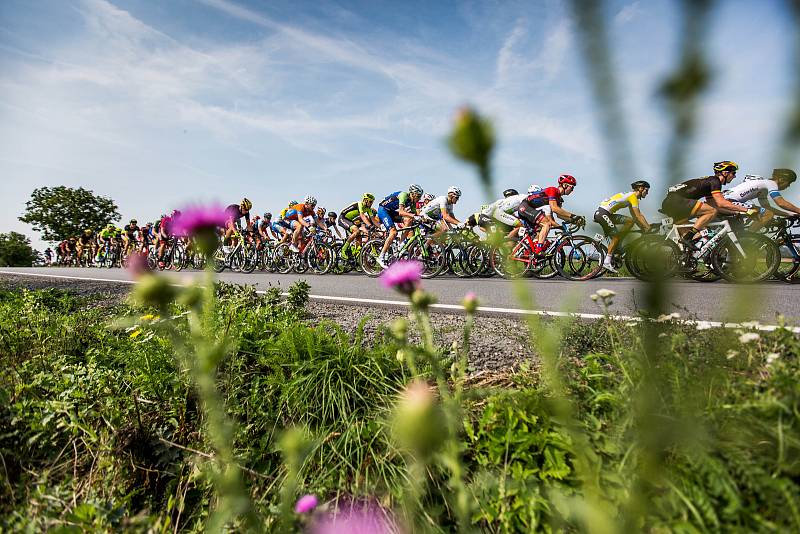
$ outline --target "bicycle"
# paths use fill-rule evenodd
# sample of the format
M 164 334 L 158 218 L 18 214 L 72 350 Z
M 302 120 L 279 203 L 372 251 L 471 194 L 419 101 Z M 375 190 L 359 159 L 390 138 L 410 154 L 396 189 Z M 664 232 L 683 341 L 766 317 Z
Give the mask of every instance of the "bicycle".
M 426 243 L 428 236 L 434 232 L 434 228 L 422 221 L 399 229 L 398 233 L 412 233 L 400 245 L 396 239 L 388 251 L 388 265 L 400 259 L 420 261 L 423 265 L 422 278 L 431 278 L 437 275 L 443 270 L 445 265 L 440 245 L 433 243 L 429 245 Z M 377 260 L 384 243 L 384 239 L 374 239 L 367 242 L 362 249 L 359 257 L 362 270 L 370 277 L 378 276 L 383 270 Z

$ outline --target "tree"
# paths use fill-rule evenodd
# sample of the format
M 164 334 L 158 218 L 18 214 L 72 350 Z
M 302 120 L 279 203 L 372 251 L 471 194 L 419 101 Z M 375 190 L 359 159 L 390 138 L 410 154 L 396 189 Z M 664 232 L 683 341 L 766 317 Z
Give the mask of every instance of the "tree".
M 42 232 L 42 238 L 47 241 L 58 241 L 80 234 L 85 228 L 98 229 L 113 221 L 118 221 L 121 217 L 113 200 L 109 198 L 96 195 L 92 191 L 81 188 L 76 189 L 62 186 L 52 188 L 46 187 L 35 189 L 26 205 L 26 211 L 18 220 L 32 225 L 34 230 Z
M 9 233 L 0 233 L 0 266 L 31 266 L 33 262 L 37 259 L 38 253 L 30 246 L 30 240 L 24 235 L 13 231 Z

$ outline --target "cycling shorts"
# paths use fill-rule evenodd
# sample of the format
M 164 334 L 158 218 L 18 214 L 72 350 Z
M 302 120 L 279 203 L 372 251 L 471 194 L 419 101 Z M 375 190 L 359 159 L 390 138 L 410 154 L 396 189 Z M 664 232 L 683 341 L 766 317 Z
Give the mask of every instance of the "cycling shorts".
M 359 225 L 364 224 L 360 217 L 358 217 L 353 221 L 341 216 L 338 219 L 338 226 L 344 229 L 348 233 L 355 230 Z
M 694 214 L 699 206 L 700 200 L 686 198 L 671 191 L 665 198 L 662 203 L 661 211 L 672 218 L 676 221 L 680 221 L 691 218 Z
M 593 219 L 596 222 L 602 227 L 605 235 L 611 237 L 612 237 L 621 231 L 623 226 L 630 220 L 630 218 L 619 214 L 614 214 L 603 208 L 598 208 L 594 214 Z
M 386 209 L 382 206 L 379 206 L 377 213 L 379 219 L 386 230 L 389 231 L 394 228 L 396 228 L 395 223 L 400 222 L 399 214 L 394 214 Z
M 285 224 L 281 221 L 277 221 L 279 222 L 275 222 L 271 223 L 270 227 L 272 230 L 276 235 L 282 235 L 284 231 L 285 231 L 289 229 L 288 225 Z
M 544 217 L 550 213 L 550 206 L 546 204 L 547 210 L 542 209 L 546 206 L 535 207 L 526 201 L 523 201 L 519 206 L 517 212 L 521 221 L 529 228 L 536 228 Z

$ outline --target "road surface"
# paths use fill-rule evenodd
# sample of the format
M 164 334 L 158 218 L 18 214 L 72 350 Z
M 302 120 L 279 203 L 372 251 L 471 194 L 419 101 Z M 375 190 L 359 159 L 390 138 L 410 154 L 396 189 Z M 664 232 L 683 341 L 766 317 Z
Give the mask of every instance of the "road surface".
M 776 282 L 746 286 L 738 286 L 723 282 L 707 283 L 688 281 L 677 281 L 670 283 L 667 312 L 679 312 L 682 318 L 721 322 L 759 321 L 765 324 L 775 324 L 779 314 L 784 316 L 789 324 L 800 325 L 800 286 Z M 590 295 L 602 288 L 613 290 L 616 294 L 609 312 L 615 315 L 636 317 L 645 306 L 647 286 L 638 280 L 626 278 L 605 278 L 583 282 L 575 282 L 556 278 L 549 280 L 525 280 L 522 285 L 533 299 L 532 310 L 543 313 L 576 313 L 586 318 L 594 318 L 603 312 L 600 306 L 591 300 Z M 226 282 L 255 285 L 260 291 L 275 286 L 285 289 L 298 280 L 306 280 L 311 286 L 312 298 L 361 304 L 368 306 L 400 306 L 405 304 L 403 297 L 383 289 L 376 280 L 360 274 L 336 275 L 287 275 L 258 272 L 250 274 L 233 273 L 225 271 L 217 277 Z M 457 310 L 466 292 L 475 292 L 484 313 L 513 315 L 523 313 L 523 307 L 515 296 L 513 283 L 499 278 L 488 279 L 442 277 L 423 281 L 424 288 L 437 296 L 440 310 Z M 0 268 L 0 273 L 45 277 L 106 280 L 110 283 L 132 283 L 132 275 L 123 269 L 51 268 Z M 179 281 L 199 276 L 197 271 L 184 271 L 180 273 L 162 273 Z

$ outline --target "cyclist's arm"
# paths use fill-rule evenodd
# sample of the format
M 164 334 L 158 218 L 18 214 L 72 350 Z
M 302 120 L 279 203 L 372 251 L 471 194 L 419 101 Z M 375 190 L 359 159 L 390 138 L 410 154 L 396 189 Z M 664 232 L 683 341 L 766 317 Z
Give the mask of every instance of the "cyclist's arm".
M 789 212 L 796 214 L 800 214 L 800 209 L 798 207 L 781 196 L 777 196 L 773 198 L 773 200 L 777 206 Z
M 715 207 L 724 209 L 735 212 L 741 213 L 745 213 L 749 211 L 749 209 L 741 206 L 739 206 L 724 198 L 721 191 L 713 191 L 711 196 L 707 198 L 708 203 L 714 205 Z
M 638 207 L 630 206 L 630 211 L 633 218 L 643 231 L 649 230 L 650 227 L 648 222 L 644 216 L 641 212 Z
M 412 211 L 408 210 L 402 205 L 401 204 L 398 208 L 398 213 L 403 217 L 407 217 L 411 218 L 415 217 L 416 214 Z
M 550 200 L 549 202 L 552 212 L 559 216 L 560 218 L 565 220 L 570 219 L 574 216 L 573 215 L 559 206 L 557 200 Z
M 367 225 L 367 226 L 371 226 L 373 224 L 369 216 L 364 212 L 359 212 L 359 216 L 363 223 Z
M 459 225 L 460 221 L 453 216 L 449 214 L 447 210 L 443 208 L 439 211 L 441 211 L 441 219 L 447 223 L 454 225 Z

